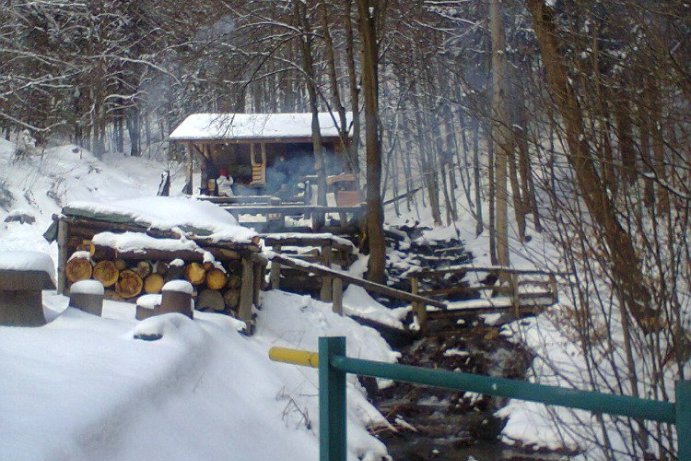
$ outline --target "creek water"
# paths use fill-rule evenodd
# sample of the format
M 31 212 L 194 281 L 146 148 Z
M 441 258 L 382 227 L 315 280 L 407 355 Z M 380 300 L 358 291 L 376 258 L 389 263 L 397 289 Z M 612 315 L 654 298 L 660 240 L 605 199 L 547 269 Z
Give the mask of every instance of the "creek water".
M 538 460 L 551 461 L 568 459 L 568 454 L 557 451 L 538 450 L 531 446 L 521 447 L 505 445 L 498 438 L 505 422 L 493 415 L 508 400 L 460 391 L 451 391 L 400 383 L 378 390 L 375 381 L 364 379 L 364 383 L 375 405 L 397 431 L 385 430 L 376 434 L 386 445 L 394 461 L 448 460 L 453 461 Z M 525 347 L 506 338 L 499 328 L 474 321 L 474 324 L 451 335 L 429 336 L 398 348 L 402 354 L 400 363 L 430 368 L 437 368 L 523 380 L 533 357 Z

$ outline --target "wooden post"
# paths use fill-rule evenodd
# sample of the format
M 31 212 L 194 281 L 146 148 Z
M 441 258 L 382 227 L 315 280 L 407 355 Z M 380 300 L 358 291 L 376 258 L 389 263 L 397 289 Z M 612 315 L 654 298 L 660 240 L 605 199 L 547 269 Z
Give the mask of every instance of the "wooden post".
M 412 305 L 414 311 L 418 318 L 418 322 L 420 327 L 420 332 L 424 334 L 427 332 L 427 317 L 426 306 L 422 302 L 416 301 Z M 416 295 L 418 294 L 419 290 L 419 281 L 417 277 L 411 277 L 411 292 Z
M 334 313 L 343 316 L 343 282 L 341 278 L 337 277 L 333 277 L 333 287 L 332 291 L 333 297 L 333 305 L 332 309 Z
M 552 296 L 552 302 L 556 304 L 557 303 L 559 299 L 558 292 L 558 288 L 556 280 L 556 276 L 553 274 L 549 274 L 549 285 Z
M 242 257 L 242 279 L 238 312 L 239 319 L 247 323 L 248 333 L 251 333 L 253 329 L 252 312 L 253 298 L 254 274 L 252 261 L 247 257 Z
M 271 261 L 270 277 L 271 289 L 279 289 L 280 285 L 280 275 L 281 267 L 280 263 L 276 261 Z M 282 246 L 275 244 L 277 245 L 273 245 L 273 250 L 279 254 Z
M 326 275 L 322 275 L 322 281 L 320 293 L 320 301 L 328 302 L 332 300 L 332 277 Z M 331 269 L 332 250 L 331 243 L 326 243 L 321 248 L 321 261 L 324 266 Z
M 64 219 L 58 219 L 58 233 L 57 237 L 58 249 L 58 265 L 57 272 L 58 276 L 57 285 L 57 294 L 65 294 L 66 289 L 65 270 L 68 257 L 68 251 L 67 244 L 69 232 L 69 225 Z
M 511 273 L 508 277 L 511 293 L 511 300 L 514 310 L 514 314 L 516 318 L 520 318 L 520 299 L 519 294 L 518 273 Z
M 185 188 L 184 192 L 189 195 L 193 195 L 194 190 L 193 183 L 193 154 L 191 145 L 188 142 L 186 145 L 186 159 L 187 163 L 186 168 L 186 181 Z
M 347 421 L 346 380 L 346 373 L 331 366 L 331 359 L 335 356 L 346 357 L 346 342 L 344 337 L 319 337 L 319 405 L 320 461 L 345 461 L 347 457 L 347 448 L 346 425 Z
M 264 281 L 265 267 L 262 263 L 255 261 L 253 263 L 254 274 L 253 275 L 253 301 L 255 305 L 258 309 L 261 308 L 260 297 L 260 292 Z

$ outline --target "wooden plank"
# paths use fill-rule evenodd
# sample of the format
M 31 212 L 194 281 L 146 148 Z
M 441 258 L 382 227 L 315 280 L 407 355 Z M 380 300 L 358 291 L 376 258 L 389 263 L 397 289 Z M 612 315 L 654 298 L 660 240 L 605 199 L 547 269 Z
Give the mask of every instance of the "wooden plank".
M 195 196 L 197 199 L 217 204 L 224 205 L 263 204 L 270 204 L 277 200 L 280 202 L 280 198 L 269 195 L 250 195 L 246 196 L 233 196 L 229 197 L 213 196 Z
M 301 214 L 324 213 L 339 213 L 343 212 L 350 213 L 363 211 L 363 206 L 348 207 L 309 205 L 288 204 L 290 205 L 228 205 L 222 207 L 228 212 L 240 214 Z
M 419 302 L 446 310 L 447 304 L 434 299 L 414 294 L 362 279 L 340 271 L 313 264 L 307 263 L 272 252 L 268 257 L 272 262 L 277 261 L 283 265 L 305 272 L 321 275 L 326 274 L 331 276 L 340 278 L 345 282 L 351 283 L 357 286 L 361 286 L 367 290 L 410 302 Z
M 509 267 L 495 266 L 490 266 L 486 267 L 467 265 L 460 265 L 438 269 L 428 269 L 416 270 L 409 272 L 409 275 L 421 277 L 463 272 L 504 272 L 509 274 L 532 275 L 543 275 L 547 276 L 552 275 L 567 276 L 572 274 L 565 272 L 553 272 L 541 270 L 523 269 L 517 269 Z
M 57 294 L 65 294 L 66 290 L 65 268 L 68 257 L 68 253 L 67 242 L 69 234 L 69 224 L 63 219 L 59 219 L 58 224 L 58 234 L 57 238 L 58 246 L 58 263 L 57 272 L 58 276 L 57 285 Z

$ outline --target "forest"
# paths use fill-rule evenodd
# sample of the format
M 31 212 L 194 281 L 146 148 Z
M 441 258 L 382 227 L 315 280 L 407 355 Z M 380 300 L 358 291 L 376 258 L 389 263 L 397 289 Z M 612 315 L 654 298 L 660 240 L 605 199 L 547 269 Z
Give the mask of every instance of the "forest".
M 5 139 L 17 140 L 17 157 L 39 154 L 47 145 L 74 143 L 98 156 L 107 152 L 181 159 L 183 152 L 166 138 L 179 122 L 192 112 L 332 112 L 345 131 L 346 112 L 353 112 L 353 140 L 347 158 L 367 191 L 367 230 L 370 246 L 369 279 L 384 281 L 383 202 L 393 199 L 392 215 L 416 217 L 429 208 L 436 226 L 452 226 L 463 217 L 473 217 L 477 234 L 488 232 L 492 264 L 511 266 L 511 254 L 526 251 L 523 245 L 540 233 L 556 250 L 554 255 L 526 254 L 546 269 L 570 273 L 562 288 L 562 311 L 554 321 L 586 358 L 578 377 L 589 389 L 661 400 L 674 400 L 674 383 L 691 376 L 691 246 L 688 239 L 691 198 L 690 112 L 691 78 L 691 5 L 679 0 L 255 0 L 2 0 L 0 10 L 0 132 Z M 555 412 L 560 430 L 596 449 L 601 459 L 675 459 L 676 436 L 673 426 L 599 415 L 591 419 L 575 413 L 565 421 Z M 553 362 L 551 373 L 562 375 L 561 364 Z

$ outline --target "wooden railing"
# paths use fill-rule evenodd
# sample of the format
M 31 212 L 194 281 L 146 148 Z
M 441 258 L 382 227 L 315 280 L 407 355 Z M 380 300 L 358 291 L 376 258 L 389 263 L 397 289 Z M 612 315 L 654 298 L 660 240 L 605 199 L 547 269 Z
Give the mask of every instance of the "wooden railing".
M 381 294 L 424 306 L 428 305 L 445 310 L 447 305 L 440 301 L 427 297 L 393 288 L 366 280 L 332 268 L 285 256 L 269 250 L 265 254 L 272 264 L 271 272 L 272 288 L 279 288 L 280 272 L 282 266 L 289 267 L 312 274 L 322 276 L 323 284 L 330 285 L 331 299 L 334 312 L 342 315 L 343 311 L 342 300 L 342 293 L 344 281 L 363 288 L 368 291 Z M 330 300 L 322 298 L 323 302 Z M 321 293 L 324 294 L 324 288 Z
M 509 267 L 495 266 L 482 267 L 469 265 L 461 265 L 442 269 L 425 269 L 412 272 L 408 275 L 412 293 L 436 299 L 446 299 L 452 296 L 462 296 L 470 299 L 482 296 L 489 292 L 491 296 L 504 297 L 499 299 L 486 296 L 486 305 L 478 304 L 463 306 L 461 302 L 450 304 L 444 312 L 430 311 L 423 305 L 414 302 L 413 308 L 422 332 L 426 332 L 429 316 L 452 316 L 473 315 L 512 310 L 517 317 L 526 309 L 532 312 L 558 302 L 557 276 L 569 274 L 532 269 L 517 269 Z M 485 282 L 473 285 L 451 285 L 432 290 L 421 290 L 421 279 L 442 278 L 450 275 L 463 276 L 470 273 L 486 273 Z M 531 290 L 527 289 L 529 286 L 537 289 Z

